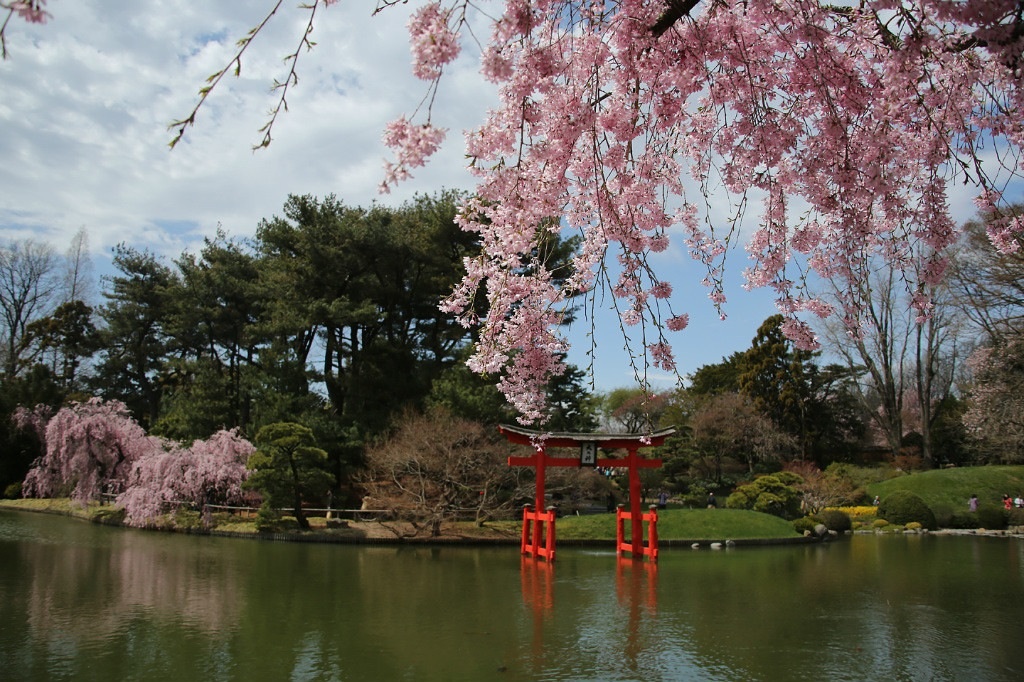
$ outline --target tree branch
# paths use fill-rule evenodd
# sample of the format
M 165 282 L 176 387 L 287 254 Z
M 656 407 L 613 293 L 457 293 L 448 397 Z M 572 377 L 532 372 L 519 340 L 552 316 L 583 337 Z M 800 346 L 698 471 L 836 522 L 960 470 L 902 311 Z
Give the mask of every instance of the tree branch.
M 664 0 L 666 7 L 655 23 L 650 28 L 651 33 L 656 37 L 659 37 L 671 28 L 676 22 L 684 17 L 689 15 L 690 11 L 699 4 L 700 0 Z

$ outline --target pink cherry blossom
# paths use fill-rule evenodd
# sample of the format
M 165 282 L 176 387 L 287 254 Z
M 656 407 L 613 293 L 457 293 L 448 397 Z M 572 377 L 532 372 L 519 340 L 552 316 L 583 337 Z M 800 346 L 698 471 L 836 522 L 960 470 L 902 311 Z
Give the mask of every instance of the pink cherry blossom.
M 1021 175 L 1016 163 L 1024 136 L 1020 68 L 1022 44 L 1018 4 L 1009 0 L 867 0 L 849 5 L 808 0 L 727 0 L 695 3 L 685 18 L 669 16 L 678 3 L 626 0 L 613 3 L 507 0 L 493 18 L 491 39 L 483 51 L 481 71 L 500 88 L 501 105 L 465 138 L 479 187 L 460 218 L 464 228 L 479 234 L 485 252 L 444 307 L 482 331 L 474 366 L 486 372 L 504 368 L 503 388 L 515 402 L 547 381 L 537 346 L 560 348 L 551 338 L 568 295 L 609 286 L 624 324 L 684 329 L 686 316 L 663 316 L 656 303 L 669 301 L 669 277 L 654 275 L 647 256 L 667 249 L 670 235 L 680 234 L 692 257 L 705 266 L 709 300 L 724 314 L 723 272 L 727 244 L 737 239 L 746 206 L 759 225 L 746 242 L 748 286 L 773 288 L 787 320 L 782 329 L 801 348 L 815 348 L 818 342 L 802 314 L 857 319 L 858 297 L 843 297 L 835 309 L 802 293 L 805 272 L 794 271 L 795 262 L 855 288 L 873 254 L 912 274 L 905 281 L 936 282 L 945 268 L 945 252 L 960 234 L 951 217 L 948 183 L 968 182 L 978 187 L 985 212 L 998 216 L 1007 208 L 996 188 Z M 543 268 L 524 269 L 542 225 L 554 218 L 583 239 L 574 274 L 562 289 L 555 288 Z M 992 241 L 1003 249 L 1014 249 L 1023 226 L 1020 217 L 1009 213 L 991 228 Z M 725 189 L 739 199 L 739 211 L 722 222 L 703 198 Z M 455 0 L 444 11 L 432 2 L 422 16 L 458 16 L 470 4 Z M 647 357 L 663 368 L 670 357 L 660 341 L 647 345 Z M 492 312 L 477 320 L 472 293 L 485 290 Z M 515 314 L 527 299 L 550 312 L 525 316 Z M 982 161 L 981 146 L 998 148 L 1002 162 Z M 913 304 L 924 315 L 930 304 L 919 296 Z M 618 276 L 603 275 L 611 258 Z
M 410 42 L 413 54 L 413 72 L 419 79 L 432 80 L 440 77 L 444 65 L 456 59 L 460 50 L 457 36 L 448 24 L 450 12 L 442 9 L 440 2 L 433 2 L 422 7 L 415 12 L 409 22 Z
M 17 0 L 1 6 L 5 6 L 24 20 L 33 23 L 45 23 L 50 14 L 43 9 L 47 0 Z
M 465 137 L 465 151 L 478 185 L 458 217 L 462 228 L 478 235 L 483 250 L 442 308 L 480 331 L 472 366 L 480 371 L 502 372 L 501 389 L 528 416 L 544 413 L 537 405 L 566 345 L 558 330 L 570 298 L 582 293 L 596 303 L 602 287 L 625 325 L 641 325 L 645 356 L 664 364 L 660 326 L 679 332 L 687 318 L 671 310 L 672 295 L 690 301 L 700 297 L 651 264 L 671 261 L 651 257 L 681 249 L 702 267 L 698 283 L 722 318 L 725 314 L 724 284 L 729 246 L 745 242 L 747 286 L 770 288 L 787 320 L 782 329 L 802 348 L 816 347 L 806 316 L 833 315 L 854 333 L 862 301 L 854 294 L 871 264 L 882 259 L 900 272 L 909 289 L 935 285 L 943 275 L 948 251 L 958 240 L 950 187 L 967 184 L 975 191 L 994 246 L 1006 252 L 1019 248 L 1024 223 L 1002 192 L 1020 187 L 1024 132 L 1024 25 L 1019 0 L 616 0 L 612 2 L 567 0 L 432 0 L 416 3 L 409 27 L 413 74 L 428 81 L 423 109 L 388 124 L 383 138 L 395 157 L 386 163 L 381 191 L 388 191 L 438 150 L 446 133 L 432 118 L 446 66 L 459 56 L 461 40 L 480 48 L 480 73 L 497 88 L 498 103 Z M 582 238 L 571 277 L 557 281 L 534 254 L 547 229 Z M 816 273 L 848 289 L 832 309 L 814 300 L 804 286 Z M 3 5 L 30 22 L 45 19 L 43 0 L 27 0 Z M 919 295 L 912 304 L 923 317 L 931 304 Z M 482 317 L 475 301 L 485 295 L 489 308 Z M 403 3 L 386 0 L 377 11 Z
M 425 165 L 428 157 L 435 153 L 443 141 L 446 134 L 446 130 L 437 128 L 429 124 L 413 124 L 403 116 L 387 125 L 383 138 L 384 143 L 397 152 L 397 163 L 385 162 L 385 179 L 381 186 L 382 191 L 387 191 L 396 183 L 411 177 L 409 169 Z
M 75 403 L 58 411 L 47 423 L 43 456 L 36 462 L 24 481 L 23 491 L 26 496 L 48 497 L 69 492 L 72 498 L 82 504 L 99 499 L 102 493 L 116 493 L 122 490 L 134 464 L 147 456 L 163 449 L 162 440 L 150 436 L 130 417 L 124 404 L 117 401 L 105 401 L 95 398 L 83 403 Z
M 235 430 L 218 432 L 207 440 L 197 440 L 188 448 L 167 440 L 147 435 L 140 425 L 132 419 L 123 403 L 93 398 L 86 402 L 73 403 L 46 420 L 48 409 L 39 407 L 32 411 L 19 411 L 17 421 L 21 426 L 42 429 L 44 452 L 24 480 L 23 493 L 28 497 L 46 497 L 67 494 L 82 504 L 100 498 L 102 493 L 116 494 L 115 504 L 124 508 L 128 525 L 146 526 L 159 516 L 182 506 L 200 508 L 206 504 L 237 504 L 247 497 L 240 486 L 248 475 L 246 461 L 255 448 Z

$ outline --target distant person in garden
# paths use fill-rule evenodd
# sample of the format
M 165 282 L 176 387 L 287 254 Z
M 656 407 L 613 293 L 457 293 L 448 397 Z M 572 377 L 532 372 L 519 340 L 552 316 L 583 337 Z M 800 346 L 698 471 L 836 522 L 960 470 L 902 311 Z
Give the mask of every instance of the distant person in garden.
M 708 494 L 707 503 L 707 508 L 711 509 L 717 507 L 717 502 L 713 492 Z
M 668 493 L 662 490 L 658 497 L 658 509 L 664 509 L 667 507 Z
M 1008 494 L 1004 494 L 1003 499 L 1004 509 L 1008 510 L 1012 509 L 1012 500 Z
M 880 497 L 876 495 L 873 501 L 873 505 L 877 507 L 878 506 L 880 505 Z
M 1014 506 L 1017 508 L 1024 508 L 1024 496 L 1023 498 L 1019 492 L 1018 495 L 1014 499 Z
M 969 503 L 969 512 L 976 512 L 978 508 L 978 498 L 976 494 L 971 496 Z

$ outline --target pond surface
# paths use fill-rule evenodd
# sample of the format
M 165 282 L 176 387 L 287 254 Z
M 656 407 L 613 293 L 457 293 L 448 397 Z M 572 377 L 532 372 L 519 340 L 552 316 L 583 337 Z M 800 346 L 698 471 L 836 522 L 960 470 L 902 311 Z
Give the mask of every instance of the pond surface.
M 431 681 L 566 680 L 1024 680 L 1024 541 L 1005 538 L 904 536 L 859 536 L 826 545 L 711 550 L 663 549 L 657 565 L 616 559 L 613 550 L 560 547 L 554 566 L 521 559 L 517 547 L 418 547 L 294 544 L 154 533 L 96 526 L 75 519 L 0 510 L 0 680 L 247 680 Z

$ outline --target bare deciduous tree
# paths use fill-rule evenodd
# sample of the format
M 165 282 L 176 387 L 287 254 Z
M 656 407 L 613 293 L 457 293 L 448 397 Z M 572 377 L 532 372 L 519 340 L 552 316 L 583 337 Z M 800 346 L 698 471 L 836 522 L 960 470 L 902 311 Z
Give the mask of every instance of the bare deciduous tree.
M 438 408 L 426 414 L 408 413 L 400 420 L 393 436 L 367 451 L 367 470 L 363 484 L 375 508 L 387 508 L 404 520 L 411 521 L 415 532 L 426 530 L 435 536 L 440 534 L 442 523 L 453 519 L 461 512 L 471 511 L 479 523 L 500 510 L 510 511 L 521 497 L 518 482 L 521 470 L 508 467 L 509 446 L 494 429 L 455 416 Z
M 30 360 L 27 356 L 31 347 L 31 338 L 27 328 L 32 322 L 49 314 L 54 304 L 60 283 L 57 273 L 57 263 L 52 247 L 27 239 L 11 242 L 0 247 L 0 343 L 0 366 L 7 377 L 17 376 L 26 366 Z

